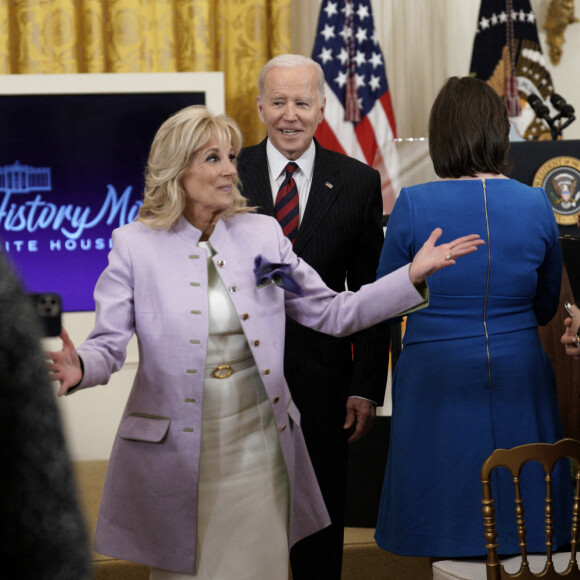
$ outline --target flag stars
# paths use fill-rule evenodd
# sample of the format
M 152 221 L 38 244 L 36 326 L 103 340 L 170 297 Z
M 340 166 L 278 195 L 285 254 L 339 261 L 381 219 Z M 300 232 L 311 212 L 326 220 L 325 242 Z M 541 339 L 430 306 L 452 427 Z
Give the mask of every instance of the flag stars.
M 357 89 L 365 86 L 365 75 L 356 74 L 355 77 L 356 87 Z
M 347 64 L 348 58 L 348 53 L 344 46 L 343 48 L 342 46 L 340 53 L 337 57 L 340 61 L 343 66 Z
M 335 26 L 329 26 L 327 23 L 323 29 L 320 34 L 324 37 L 327 42 L 332 38 L 336 38 L 335 31 Z
M 482 17 L 479 22 L 478 32 L 485 30 L 497 25 L 506 25 L 508 18 L 506 11 L 502 11 L 498 16 L 495 12 L 489 17 Z M 528 14 L 522 9 L 517 12 L 513 11 L 511 15 L 514 22 L 525 22 L 533 24 L 535 21 L 535 16 L 532 9 Z
M 338 4 L 339 3 L 335 2 L 328 1 L 326 6 L 323 10 L 326 12 L 327 16 L 329 19 L 334 15 L 338 14 L 337 6 Z
M 377 31 L 376 30 L 373 32 L 373 36 L 372 34 L 371 39 L 375 46 L 377 46 L 379 43 L 379 39 Z
M 362 51 L 358 50 L 354 59 L 356 63 L 357 66 L 359 67 L 366 63 L 366 59 L 365 55 Z
M 368 82 L 370 89 L 374 92 L 375 92 L 380 89 L 380 77 L 373 75 L 372 74 L 369 82 L 369 84 Z
M 359 43 L 361 43 L 367 40 L 367 30 L 362 28 L 358 27 L 356 35 L 356 37 Z
M 323 48 L 321 52 L 318 56 L 318 57 L 322 62 L 323 65 L 327 64 L 328 62 L 333 60 L 332 53 L 332 49 L 330 48 Z
M 347 18 L 351 17 L 354 13 L 354 9 L 352 3 L 348 2 L 347 2 L 345 6 L 341 11 L 345 14 L 345 18 Z
M 526 18 L 526 14 L 522 8 L 519 12 L 513 11 L 512 14 L 512 20 L 516 21 L 518 20 L 522 22 L 525 22 Z
M 383 56 L 379 53 L 372 52 L 372 56 L 369 60 L 374 70 L 378 67 L 383 65 L 382 57 Z
M 353 32 L 349 27 L 345 26 L 344 26 L 342 30 L 339 34 L 343 39 L 345 42 L 351 38 L 352 38 Z
M 341 89 L 346 85 L 347 76 L 345 72 L 341 71 L 337 74 L 339 75 L 334 79 L 335 81 Z
M 370 16 L 368 6 L 359 5 L 357 12 L 358 17 L 361 22 L 365 22 L 364 21 L 365 18 Z

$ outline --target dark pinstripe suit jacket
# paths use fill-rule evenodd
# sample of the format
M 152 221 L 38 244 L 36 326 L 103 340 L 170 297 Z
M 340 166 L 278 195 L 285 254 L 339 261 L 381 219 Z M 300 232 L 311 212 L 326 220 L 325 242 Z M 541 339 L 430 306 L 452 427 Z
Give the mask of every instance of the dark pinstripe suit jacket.
M 377 171 L 358 161 L 326 149 L 315 141 L 316 153 L 312 183 L 307 205 L 294 246 L 295 252 L 317 270 L 327 285 L 337 291 L 344 290 L 346 280 L 350 290 L 357 290 L 361 285 L 374 281 L 383 241 L 380 177 Z M 335 338 L 315 332 L 287 318 L 285 373 L 292 395 L 302 414 L 302 427 L 307 438 L 315 437 L 319 440 L 342 438 L 346 399 L 350 395 L 362 396 L 383 403 L 387 375 L 390 331 L 386 323 L 346 338 Z M 272 195 L 267 163 L 265 139 L 260 144 L 242 149 L 237 162 L 244 193 L 251 205 L 258 206 L 260 214 L 274 215 Z M 354 359 L 351 354 L 351 342 L 354 349 Z

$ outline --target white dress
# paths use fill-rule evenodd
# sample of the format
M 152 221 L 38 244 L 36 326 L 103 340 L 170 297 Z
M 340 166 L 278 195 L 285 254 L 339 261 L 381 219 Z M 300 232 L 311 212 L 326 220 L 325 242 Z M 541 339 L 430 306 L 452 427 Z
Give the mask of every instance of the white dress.
M 152 568 L 150 580 L 255 580 L 261 578 L 272 580 L 287 580 L 289 567 L 288 551 L 289 483 L 271 407 L 236 312 L 211 260 L 212 250 L 209 242 L 199 242 L 208 253 L 208 286 L 210 321 L 202 413 L 202 429 L 199 483 L 198 528 L 195 577 Z M 209 372 L 218 365 L 248 360 L 245 368 L 224 379 L 213 378 Z

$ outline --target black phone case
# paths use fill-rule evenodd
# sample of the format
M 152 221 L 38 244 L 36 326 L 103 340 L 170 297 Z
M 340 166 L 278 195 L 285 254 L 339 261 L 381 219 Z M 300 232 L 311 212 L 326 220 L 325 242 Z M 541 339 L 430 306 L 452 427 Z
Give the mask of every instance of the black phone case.
M 59 336 L 61 332 L 62 304 L 60 295 L 55 293 L 36 293 L 30 295 L 33 301 L 40 324 L 43 332 L 43 336 L 50 337 Z

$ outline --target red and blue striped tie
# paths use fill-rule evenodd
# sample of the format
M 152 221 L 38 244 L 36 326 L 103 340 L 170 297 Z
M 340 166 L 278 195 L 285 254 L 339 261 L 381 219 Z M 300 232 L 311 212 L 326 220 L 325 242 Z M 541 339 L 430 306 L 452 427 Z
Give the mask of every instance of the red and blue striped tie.
M 277 195 L 274 208 L 276 217 L 282 228 L 283 232 L 293 244 L 296 238 L 299 222 L 299 200 L 297 187 L 292 175 L 298 167 L 296 163 L 290 162 L 286 165 L 286 175 Z

